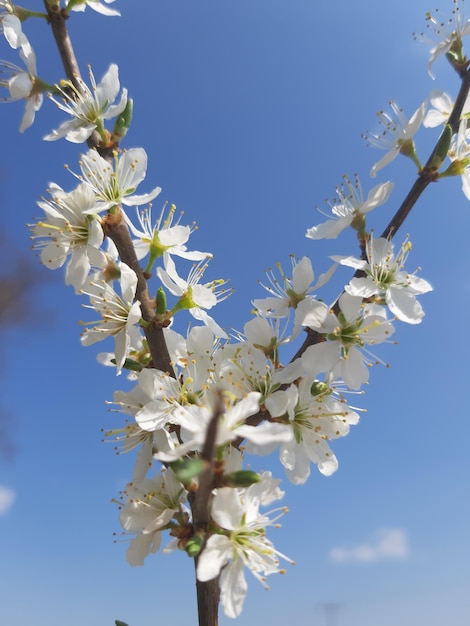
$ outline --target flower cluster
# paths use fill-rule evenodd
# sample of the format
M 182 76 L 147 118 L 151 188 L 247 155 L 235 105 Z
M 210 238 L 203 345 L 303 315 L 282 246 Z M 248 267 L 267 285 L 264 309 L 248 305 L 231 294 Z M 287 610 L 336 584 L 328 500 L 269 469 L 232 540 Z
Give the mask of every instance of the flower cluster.
M 132 119 L 132 100 L 120 85 L 118 65 L 112 63 L 98 84 L 90 68 L 88 85 L 76 74 L 51 86 L 37 77 L 35 53 L 23 32 L 18 10 L 9 0 L 0 0 L 0 24 L 7 43 L 23 60 L 26 70 L 4 60 L 0 65 L 0 85 L 9 91 L 8 100 L 26 100 L 26 110 L 20 130 L 30 126 L 45 94 L 69 118 L 43 138 L 49 142 L 63 138 L 74 144 L 86 143 L 75 177 L 75 187 L 67 191 L 54 182 L 37 204 L 44 214 L 30 227 L 34 246 L 47 269 L 65 268 L 65 282 L 88 301 L 82 307 L 91 314 L 80 339 L 83 346 L 114 340 L 108 352 L 99 354 L 98 361 L 128 375 L 128 389 L 115 391 L 111 404 L 124 421 L 105 431 L 105 439 L 114 442 L 120 452 L 136 454 L 133 476 L 122 495 L 120 521 L 126 535 L 132 535 L 126 558 L 131 565 L 142 565 L 147 556 L 159 550 L 164 532 L 173 537 L 164 550 L 181 549 L 196 560 L 197 577 L 202 583 L 219 577 L 222 604 L 227 617 L 239 616 L 247 590 L 245 567 L 264 585 L 266 576 L 281 572 L 280 559 L 291 561 L 276 549 L 267 534 L 286 509 L 261 512 L 284 494 L 269 472 L 258 473 L 244 468 L 245 457 L 277 453 L 288 480 L 295 485 L 306 483 L 314 466 L 326 477 L 339 468 L 333 444 L 359 422 L 359 408 L 348 405 L 350 394 L 363 393 L 373 365 L 383 362 L 374 352 L 393 337 L 396 322 L 418 325 L 425 314 L 418 298 L 432 289 L 430 283 L 405 269 L 412 246 L 407 237 L 396 252 L 393 229 L 376 238 L 367 223 L 372 210 L 387 203 L 393 190 L 392 182 L 381 182 L 364 194 L 358 175 L 343 178 L 330 205 L 332 218 L 305 231 L 308 240 L 333 239 L 352 228 L 359 242 L 359 255 L 337 254 L 317 279 L 309 256 L 291 257 L 289 272 L 278 262 L 261 284 L 268 296 L 252 299 L 253 310 L 240 331 L 226 329 L 216 319 L 214 309 L 232 294 L 224 278 L 206 278 L 213 255 L 190 247 L 195 225 L 183 225 L 174 205 L 165 201 L 154 219 L 152 203 L 162 191 L 157 185 L 148 193 L 136 193 L 147 174 L 147 152 L 141 147 L 121 149 Z M 454 105 L 448 94 L 435 91 L 408 119 L 395 101 L 390 103 L 392 113 L 379 112 L 381 131 L 365 135 L 370 144 L 388 151 L 370 171 L 371 178 L 400 155 L 409 156 L 427 182 L 460 174 L 465 195 L 470 199 L 470 158 L 469 103 L 462 105 L 458 131 L 449 127 Z M 428 20 L 441 41 L 432 48 L 429 68 L 444 53 L 456 69 L 466 67 L 461 40 L 470 30 L 457 8 L 452 32 L 439 29 L 435 17 Z M 430 161 L 422 166 L 413 140 L 421 125 L 445 127 Z M 120 15 L 109 0 L 67 0 L 63 14 L 90 8 L 106 16 Z M 352 276 L 340 284 L 333 299 L 321 290 L 346 267 Z M 302 333 L 307 338 L 299 349 L 296 343 Z M 198 514 L 202 497 L 205 515 Z M 441 170 L 446 157 L 451 165 Z

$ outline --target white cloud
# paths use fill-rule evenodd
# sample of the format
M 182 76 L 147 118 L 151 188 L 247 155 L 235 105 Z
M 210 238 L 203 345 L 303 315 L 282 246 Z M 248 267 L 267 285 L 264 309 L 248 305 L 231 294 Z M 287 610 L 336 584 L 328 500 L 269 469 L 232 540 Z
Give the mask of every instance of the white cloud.
M 0 515 L 6 514 L 13 504 L 16 495 L 14 491 L 7 487 L 0 485 Z
M 329 559 L 337 563 L 350 562 L 366 562 L 370 563 L 382 560 L 403 560 L 408 558 L 410 552 L 407 535 L 405 531 L 399 528 L 393 529 L 387 529 L 383 528 L 376 531 L 370 541 L 351 548 L 336 547 L 331 550 L 329 554 Z

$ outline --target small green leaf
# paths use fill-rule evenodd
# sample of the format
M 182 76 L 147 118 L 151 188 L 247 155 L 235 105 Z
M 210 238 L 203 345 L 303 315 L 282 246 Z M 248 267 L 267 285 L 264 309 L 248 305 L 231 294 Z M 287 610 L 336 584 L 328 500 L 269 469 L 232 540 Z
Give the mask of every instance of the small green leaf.
M 179 459 L 171 464 L 170 466 L 174 473 L 178 481 L 184 484 L 190 483 L 193 479 L 198 477 L 202 472 L 204 468 L 204 463 L 201 459 L 195 458 L 191 458 L 189 459 Z

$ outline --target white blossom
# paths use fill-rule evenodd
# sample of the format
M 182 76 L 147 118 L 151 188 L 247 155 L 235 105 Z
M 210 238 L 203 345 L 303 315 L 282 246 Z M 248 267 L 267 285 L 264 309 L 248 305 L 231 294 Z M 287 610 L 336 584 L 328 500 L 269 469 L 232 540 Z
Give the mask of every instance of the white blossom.
M 392 115 L 381 110 L 377 115 L 379 122 L 384 128 L 376 134 L 368 132 L 365 137 L 371 147 L 387 150 L 387 154 L 372 167 L 370 173 L 371 178 L 375 178 L 377 172 L 390 163 L 401 153 L 412 158 L 415 163 L 419 166 L 415 152 L 414 143 L 412 139 L 420 127 L 426 113 L 427 103 L 423 102 L 414 113 L 408 121 L 404 115 L 402 110 L 395 102 L 391 101 L 390 105 L 393 111 Z
M 108 16 L 120 16 L 120 12 L 118 10 L 105 6 L 115 1 L 116 0 L 105 0 L 103 1 L 107 4 L 103 4 L 100 0 L 68 0 L 66 7 L 67 10 L 78 11 L 84 11 L 88 6 L 93 9 L 97 12 L 103 15 Z
M 139 482 L 134 482 L 127 485 L 125 492 L 127 500 L 120 514 L 120 520 L 125 532 L 137 535 L 132 540 L 126 554 L 126 558 L 130 565 L 136 566 L 143 565 L 147 555 L 157 551 L 161 542 L 161 531 L 167 527 L 174 515 L 180 511 L 181 505 L 186 500 L 186 493 L 184 489 L 174 476 L 170 468 L 164 473 L 157 473 L 152 479 L 146 478 Z
M 247 589 L 247 585 L 243 571 L 246 566 L 266 588 L 265 576 L 275 573 L 285 573 L 279 566 L 279 557 L 293 563 L 290 559 L 278 551 L 266 537 L 266 527 L 277 525 L 277 520 L 287 509 L 280 509 L 263 514 L 259 512 L 260 506 L 270 503 L 284 494 L 277 487 L 279 481 L 273 481 L 271 474 L 266 472 L 260 482 L 246 489 L 221 488 L 217 490 L 212 503 L 212 518 L 221 529 L 219 533 L 210 536 L 199 558 L 197 568 L 197 578 L 201 581 L 211 580 L 220 574 L 221 601 L 225 614 L 232 619 L 241 613 Z M 276 512 L 275 518 L 270 517 Z
M 333 396 L 326 384 L 320 384 L 311 377 L 304 377 L 298 385 L 291 385 L 285 390 L 277 391 L 266 400 L 266 407 L 272 418 L 285 417 L 294 437 L 280 445 L 280 460 L 290 481 L 295 484 L 304 484 L 310 474 L 310 463 L 316 464 L 321 473 L 328 476 L 335 472 L 338 466 L 336 457 L 329 448 L 328 441 L 348 435 L 350 425 L 359 423 L 359 415 L 348 407 L 346 403 Z M 260 453 L 255 446 L 248 446 L 246 451 Z
M 127 206 L 134 206 L 144 204 L 154 199 L 161 191 L 161 187 L 156 187 L 149 194 L 139 195 L 133 194 L 146 175 L 147 167 L 147 154 L 143 148 L 135 148 L 123 152 L 119 157 L 116 153 L 114 160 L 114 166 L 98 154 L 94 149 L 81 156 L 80 164 L 82 175 L 74 175 L 81 181 L 86 182 L 96 195 L 97 203 L 93 212 L 101 212 L 123 204 Z
M 454 6 L 452 12 L 452 17 L 446 21 L 441 18 L 437 10 L 434 15 L 429 12 L 426 13 L 427 26 L 434 34 L 437 40 L 429 40 L 423 36 L 415 37 L 426 43 L 430 42 L 433 46 L 430 52 L 430 57 L 428 65 L 428 74 L 434 79 L 435 77 L 432 71 L 432 67 L 437 58 L 446 54 L 451 51 L 455 51 L 458 57 L 461 56 L 462 46 L 461 38 L 470 33 L 470 20 L 465 20 L 463 13 L 463 1 L 453 0 Z
M 339 256 L 331 257 L 337 262 L 365 273 L 364 277 L 354 277 L 345 288 L 346 292 L 353 296 L 364 298 L 374 297 L 374 301 L 380 304 L 387 304 L 392 314 L 405 323 L 415 324 L 420 323 L 424 313 L 420 304 L 416 299 L 417 295 L 431 291 L 432 287 L 428 282 L 414 274 L 410 274 L 403 269 L 411 247 L 411 243 L 407 239 L 402 245 L 398 254 L 394 255 L 394 244 L 386 238 L 371 238 L 366 245 L 367 260 Z
M 312 285 L 315 276 L 310 259 L 305 256 L 299 261 L 292 258 L 292 279 L 285 275 L 281 265 L 277 264 L 281 280 L 279 281 L 272 270 L 266 272 L 269 284 L 262 286 L 272 295 L 267 298 L 253 300 L 253 304 L 262 317 L 286 318 L 290 315 L 291 309 L 295 312 L 293 333 L 291 339 L 297 336 L 301 328 L 299 312 L 299 305 L 306 299 L 311 297 L 312 292 L 323 286 L 330 278 L 336 268 L 335 264 L 329 271 L 321 275 L 316 283 Z
M 141 316 L 140 303 L 134 301 L 137 284 L 137 277 L 134 271 L 122 262 L 120 279 L 121 297 L 117 294 L 111 285 L 105 282 L 95 282 L 91 280 L 81 292 L 90 296 L 90 305 L 83 305 L 87 308 L 93 309 L 99 313 L 102 319 L 91 328 L 85 330 L 81 337 L 81 345 L 88 346 L 105 339 L 109 336 L 113 336 L 115 343 L 115 355 L 117 374 L 121 373 L 130 344 L 128 329 L 139 322 Z M 88 322 L 85 324 L 93 324 L 96 322 Z
M 388 340 L 394 331 L 392 324 L 386 319 L 383 307 L 376 305 L 369 305 L 365 309 L 361 297 L 356 297 L 344 292 L 338 302 L 339 310 L 337 316 L 331 307 L 319 302 L 312 303 L 312 309 L 305 317 L 303 324 L 317 331 L 326 340 L 308 347 L 301 357 L 302 366 L 309 375 L 315 377 L 321 372 L 331 373 L 334 378 L 340 378 L 352 389 L 357 389 L 368 380 L 370 359 L 368 359 L 366 346 L 371 346 Z
M 173 204 L 166 213 L 167 202 L 165 203 L 157 220 L 153 224 L 151 207 L 145 209 L 137 210 L 137 214 L 140 225 L 140 229 L 135 226 L 130 219 L 126 216 L 129 227 L 132 233 L 137 239 L 133 241 L 137 258 L 141 261 L 145 256 L 150 255 L 146 271 L 150 272 L 151 266 L 155 259 L 162 257 L 167 260 L 169 255 L 175 255 L 189 260 L 198 261 L 213 257 L 210 253 L 195 251 L 188 251 L 185 245 L 195 227 L 179 225 L 179 220 L 173 225 L 173 219 L 176 208 Z
M 58 100 L 50 94 L 50 98 L 61 110 L 70 115 L 73 119 L 63 122 L 58 129 L 45 136 L 45 140 L 52 141 L 64 137 L 70 142 L 79 143 L 86 141 L 97 127 L 104 134 L 103 121 L 120 115 L 125 109 L 127 102 L 127 90 L 124 88 L 119 103 L 113 104 L 119 92 L 120 86 L 118 75 L 118 65 L 112 64 L 97 86 L 93 73 L 89 67 L 89 75 L 92 88 L 90 89 L 83 80 L 77 79 L 82 89 L 78 90 L 70 81 L 65 81 L 60 89 L 62 96 L 62 101 Z
M 338 199 L 331 207 L 334 218 L 307 230 L 306 237 L 316 240 L 325 238 L 330 239 L 336 238 L 340 232 L 351 226 L 357 230 L 363 229 L 364 223 L 364 216 L 372 210 L 386 202 L 393 188 L 393 184 L 390 182 L 382 183 L 373 188 L 369 193 L 366 200 L 364 200 L 361 186 L 358 177 L 354 184 L 346 177 L 346 184 L 337 188 Z
M 224 289 L 225 280 L 217 279 L 203 285 L 199 283 L 208 265 L 207 261 L 202 261 L 192 267 L 186 280 L 178 275 L 174 261 L 168 256 L 165 260 L 165 269 L 158 267 L 157 274 L 162 283 L 171 293 L 179 298 L 178 302 L 172 310 L 172 314 L 179 310 L 187 310 L 196 319 L 201 321 L 213 331 L 216 336 L 227 339 L 227 333 L 205 312 L 227 297 L 232 293 Z
M 45 211 L 45 221 L 40 221 L 32 228 L 33 238 L 39 240 L 34 242 L 34 248 L 41 249 L 41 262 L 50 269 L 62 267 L 68 258 L 65 280 L 67 285 L 73 285 L 76 290 L 83 287 L 92 267 L 97 267 L 105 264 L 105 254 L 100 249 L 104 236 L 101 219 L 86 212 L 95 207 L 96 202 L 94 193 L 87 185 L 81 184 L 74 190 L 70 192 L 64 192 L 58 185 L 51 183 L 50 188 L 51 198 L 38 201 L 38 205 Z
M 5 61 L 0 61 L 0 86 L 9 89 L 9 97 L 2 99 L 3 103 L 25 99 L 25 111 L 19 129 L 21 133 L 33 124 L 36 112 L 40 109 L 43 101 L 43 95 L 38 85 L 36 58 L 34 51 L 25 35 L 20 31 L 17 43 L 20 48 L 20 55 L 26 66 L 26 70 L 12 63 Z

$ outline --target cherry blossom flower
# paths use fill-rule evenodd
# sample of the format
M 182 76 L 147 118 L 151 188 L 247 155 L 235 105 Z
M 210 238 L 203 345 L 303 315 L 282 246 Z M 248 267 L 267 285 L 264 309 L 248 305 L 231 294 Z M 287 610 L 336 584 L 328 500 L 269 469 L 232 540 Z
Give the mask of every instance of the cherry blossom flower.
M 142 566 L 147 555 L 157 551 L 161 542 L 161 532 L 168 527 L 175 514 L 179 513 L 186 498 L 186 493 L 183 487 L 176 479 L 172 471 L 169 469 L 163 473 L 157 473 L 152 479 L 148 478 L 128 484 L 125 491 L 127 500 L 120 514 L 120 522 L 126 532 L 137 535 L 132 539 L 126 554 L 126 558 L 129 564 L 135 566 Z
M 21 133 L 33 124 L 36 112 L 40 109 L 43 101 L 43 94 L 44 84 L 37 77 L 36 59 L 35 54 L 25 35 L 21 33 L 18 36 L 18 44 L 20 47 L 20 56 L 27 66 L 25 70 L 12 63 L 5 61 L 0 61 L 0 86 L 9 89 L 9 97 L 1 99 L 4 102 L 10 102 L 24 99 L 26 101 L 24 114 L 19 129 Z
M 430 95 L 429 102 L 432 108 L 429 108 L 423 121 L 423 126 L 433 128 L 442 124 L 446 124 L 453 109 L 454 103 L 450 96 L 444 92 L 439 90 L 433 90 Z
M 81 143 L 87 140 L 96 128 L 104 137 L 103 121 L 120 115 L 124 110 L 127 103 L 127 90 L 123 89 L 119 104 L 112 105 L 119 93 L 120 85 L 118 75 L 118 65 L 112 64 L 97 86 L 93 73 L 89 67 L 89 75 L 92 88 L 88 87 L 85 82 L 78 78 L 82 90 L 77 89 L 70 81 L 65 81 L 60 89 L 63 100 L 59 101 L 51 95 L 49 96 L 59 109 L 71 115 L 73 119 L 63 122 L 58 129 L 45 136 L 44 140 L 51 141 L 64 137 L 69 141 L 75 143 Z
M 77 290 L 83 287 L 92 267 L 104 266 L 106 255 L 99 249 L 103 241 L 104 237 L 100 219 L 86 213 L 95 206 L 96 202 L 94 193 L 88 186 L 82 183 L 74 191 L 67 193 L 53 183 L 50 187 L 51 199 L 44 199 L 37 203 L 44 210 L 46 217 L 44 221 L 39 221 L 32 229 L 34 239 L 39 239 L 33 247 L 41 250 L 41 262 L 50 269 L 55 269 L 62 266 L 69 257 L 65 277 L 66 285 L 73 285 Z
M 202 261 L 192 267 L 186 280 L 182 279 L 178 274 L 173 260 L 168 256 L 165 262 L 165 269 L 157 267 L 157 274 L 165 287 L 174 295 L 179 297 L 178 302 L 171 311 L 172 315 L 181 310 L 187 310 L 196 319 L 201 321 L 213 331 L 216 336 L 223 338 L 227 338 L 225 331 L 206 313 L 206 309 L 210 309 L 218 303 L 228 297 L 231 292 L 222 288 L 226 281 L 222 279 L 217 279 L 203 285 L 199 283 L 209 263 Z
M 390 182 L 382 183 L 373 188 L 369 193 L 366 200 L 364 200 L 361 186 L 357 176 L 354 184 L 347 178 L 344 186 L 337 187 L 338 200 L 331 207 L 334 218 L 307 230 L 306 237 L 316 240 L 325 238 L 330 239 L 336 238 L 338 234 L 350 226 L 360 231 L 364 228 L 365 220 L 364 216 L 370 211 L 386 202 L 393 188 L 393 184 Z
M 294 484 L 304 484 L 310 474 L 310 463 L 316 464 L 323 475 L 328 476 L 335 472 L 338 466 L 337 459 L 329 448 L 328 441 L 348 435 L 350 425 L 358 424 L 359 416 L 347 404 L 332 395 L 332 390 L 325 384 L 320 385 L 314 378 L 304 376 L 298 385 L 291 385 L 285 390 L 277 391 L 268 397 L 265 404 L 272 418 L 285 418 L 294 435 L 289 441 L 280 444 L 280 460 L 290 481 Z M 249 444 L 246 451 L 258 454 L 262 452 L 254 446 Z
M 359 389 L 362 384 L 367 382 L 369 375 L 369 370 L 367 366 L 370 362 L 365 354 L 366 346 L 373 345 L 386 341 L 395 332 L 392 324 L 386 319 L 383 307 L 376 305 L 369 305 L 365 309 L 361 297 L 356 297 L 344 292 L 338 301 L 339 309 L 338 316 L 334 313 L 333 309 L 320 302 L 312 302 L 312 308 L 303 321 L 305 325 L 317 331 L 326 341 L 308 347 L 301 357 L 302 366 L 309 375 L 315 377 L 321 372 L 331 373 L 334 378 L 340 378 L 352 389 Z
M 247 417 L 255 414 L 259 411 L 261 394 L 257 392 L 250 392 L 238 401 L 228 393 L 215 389 L 206 394 L 205 404 L 187 404 L 173 407 L 171 422 L 180 426 L 189 434 L 185 441 L 168 452 L 161 451 L 154 455 L 156 459 L 166 462 L 171 462 L 194 450 L 201 450 L 206 440 L 208 427 L 217 409 L 218 399 L 222 396 L 224 403 L 223 411 L 218 422 L 215 441 L 215 446 L 220 448 L 238 438 L 245 439 L 254 443 L 261 449 L 265 446 L 271 447 L 283 441 L 287 441 L 292 437 L 292 433 L 284 425 L 266 422 L 254 427 L 245 423 Z M 145 428 L 144 423 L 140 425 Z
M 66 7 L 67 11 L 84 11 L 88 6 L 97 12 L 103 15 L 108 16 L 120 16 L 120 12 L 105 5 L 99 0 L 68 0 Z M 110 4 L 116 0 L 104 0 L 105 4 Z
M 433 40 L 429 40 L 422 35 L 414 37 L 426 43 L 430 42 L 433 46 L 430 52 L 430 57 L 428 65 L 428 74 L 434 79 L 435 77 L 432 71 L 432 66 L 438 57 L 449 54 L 450 52 L 456 63 L 464 61 L 462 41 L 463 37 L 470 33 L 470 20 L 465 21 L 463 13 L 463 1 L 453 0 L 454 6 L 452 13 L 452 17 L 445 21 L 438 14 L 437 10 L 434 16 L 429 12 L 426 14 L 427 26 L 434 34 L 437 39 L 437 43 Z
M 354 277 L 345 288 L 346 292 L 353 296 L 358 296 L 362 298 L 373 298 L 377 304 L 387 304 L 392 314 L 405 323 L 415 324 L 420 323 L 425 313 L 415 296 L 432 290 L 431 285 L 425 280 L 403 270 L 412 244 L 407 239 L 402 245 L 398 254 L 394 254 L 394 244 L 386 238 L 371 239 L 366 245 L 367 261 L 350 257 L 336 256 L 331 258 L 339 263 L 364 272 L 366 276 L 360 277 Z
M 412 159 L 420 172 L 422 167 L 416 155 L 413 138 L 423 121 L 426 111 L 427 103 L 423 102 L 408 121 L 404 115 L 402 110 L 395 102 L 391 101 L 390 105 L 393 111 L 393 115 L 381 111 L 377 114 L 380 124 L 386 129 L 375 135 L 369 132 L 364 136 L 369 146 L 387 150 L 387 154 L 374 165 L 370 172 L 370 177 L 375 178 L 377 172 L 390 163 L 400 154 L 407 156 Z
M 266 537 L 266 528 L 270 526 L 278 527 L 277 520 L 287 509 L 279 509 L 263 514 L 259 512 L 260 506 L 268 504 L 284 495 L 278 488 L 278 481 L 273 480 L 270 473 L 265 472 L 260 482 L 246 489 L 221 488 L 217 490 L 212 503 L 211 513 L 213 521 L 218 525 L 217 533 L 210 536 L 199 558 L 197 566 L 197 578 L 201 581 L 211 580 L 220 574 L 221 601 L 225 614 L 232 619 L 241 613 L 247 590 L 247 585 L 243 571 L 246 566 L 266 588 L 265 576 L 275 573 L 285 573 L 279 566 L 279 557 L 293 563 L 290 559 L 278 551 Z
M 82 293 L 90 296 L 90 305 L 83 305 L 87 308 L 96 310 L 103 318 L 92 328 L 86 329 L 81 338 L 82 345 L 88 346 L 105 339 L 109 336 L 113 336 L 115 341 L 115 354 L 117 374 L 121 373 L 130 344 L 128 329 L 139 322 L 141 316 L 140 303 L 134 301 L 137 284 L 137 277 L 134 271 L 122 262 L 120 282 L 122 296 L 118 295 L 109 283 L 90 281 Z M 85 324 L 92 324 L 95 322 L 88 322 Z
M 253 304 L 257 309 L 259 315 L 266 317 L 284 318 L 290 315 L 291 310 L 295 310 L 294 327 L 291 339 L 297 336 L 300 331 L 301 325 L 299 321 L 298 307 L 306 298 L 310 298 L 312 292 L 326 284 L 335 270 L 337 265 L 332 266 L 329 271 L 321 275 L 315 284 L 311 285 L 314 279 L 314 273 L 310 259 L 305 256 L 299 261 L 292 258 L 292 279 L 285 276 L 281 264 L 277 264 L 281 280 L 279 281 L 272 270 L 266 272 L 270 285 L 261 285 L 272 295 L 267 298 L 253 300 Z
M 173 219 L 176 208 L 173 204 L 166 214 L 167 203 L 165 203 L 156 222 L 152 224 L 152 216 L 151 207 L 136 212 L 137 213 L 141 229 L 136 228 L 132 222 L 127 218 L 128 225 L 134 236 L 139 239 L 133 241 L 137 258 L 140 260 L 149 254 L 150 256 L 146 269 L 149 274 L 154 261 L 163 256 L 164 260 L 170 255 L 175 255 L 189 260 L 198 261 L 213 257 L 210 253 L 195 251 L 188 251 L 185 245 L 195 227 L 179 225 L 179 220 L 173 225 Z
M 114 167 L 93 149 L 81 156 L 80 166 L 82 172 L 81 176 L 74 174 L 79 180 L 85 182 L 95 193 L 97 202 L 93 212 L 98 213 L 120 205 L 133 206 L 145 204 L 153 200 L 161 191 L 161 187 L 156 187 L 152 192 L 142 195 L 134 195 L 134 191 L 146 176 L 147 164 L 147 154 L 143 148 L 135 148 L 124 152 L 119 156 L 115 155 Z
M 265 352 L 249 342 L 242 342 L 236 346 L 230 345 L 232 349 L 226 358 L 222 359 L 216 370 L 217 379 L 224 388 L 230 390 L 236 397 L 241 398 L 247 393 L 254 391 L 261 393 L 260 403 L 264 402 L 268 396 L 280 386 L 282 378 L 282 370 L 276 370 L 271 359 L 267 358 Z M 225 348 L 222 353 L 227 353 Z

